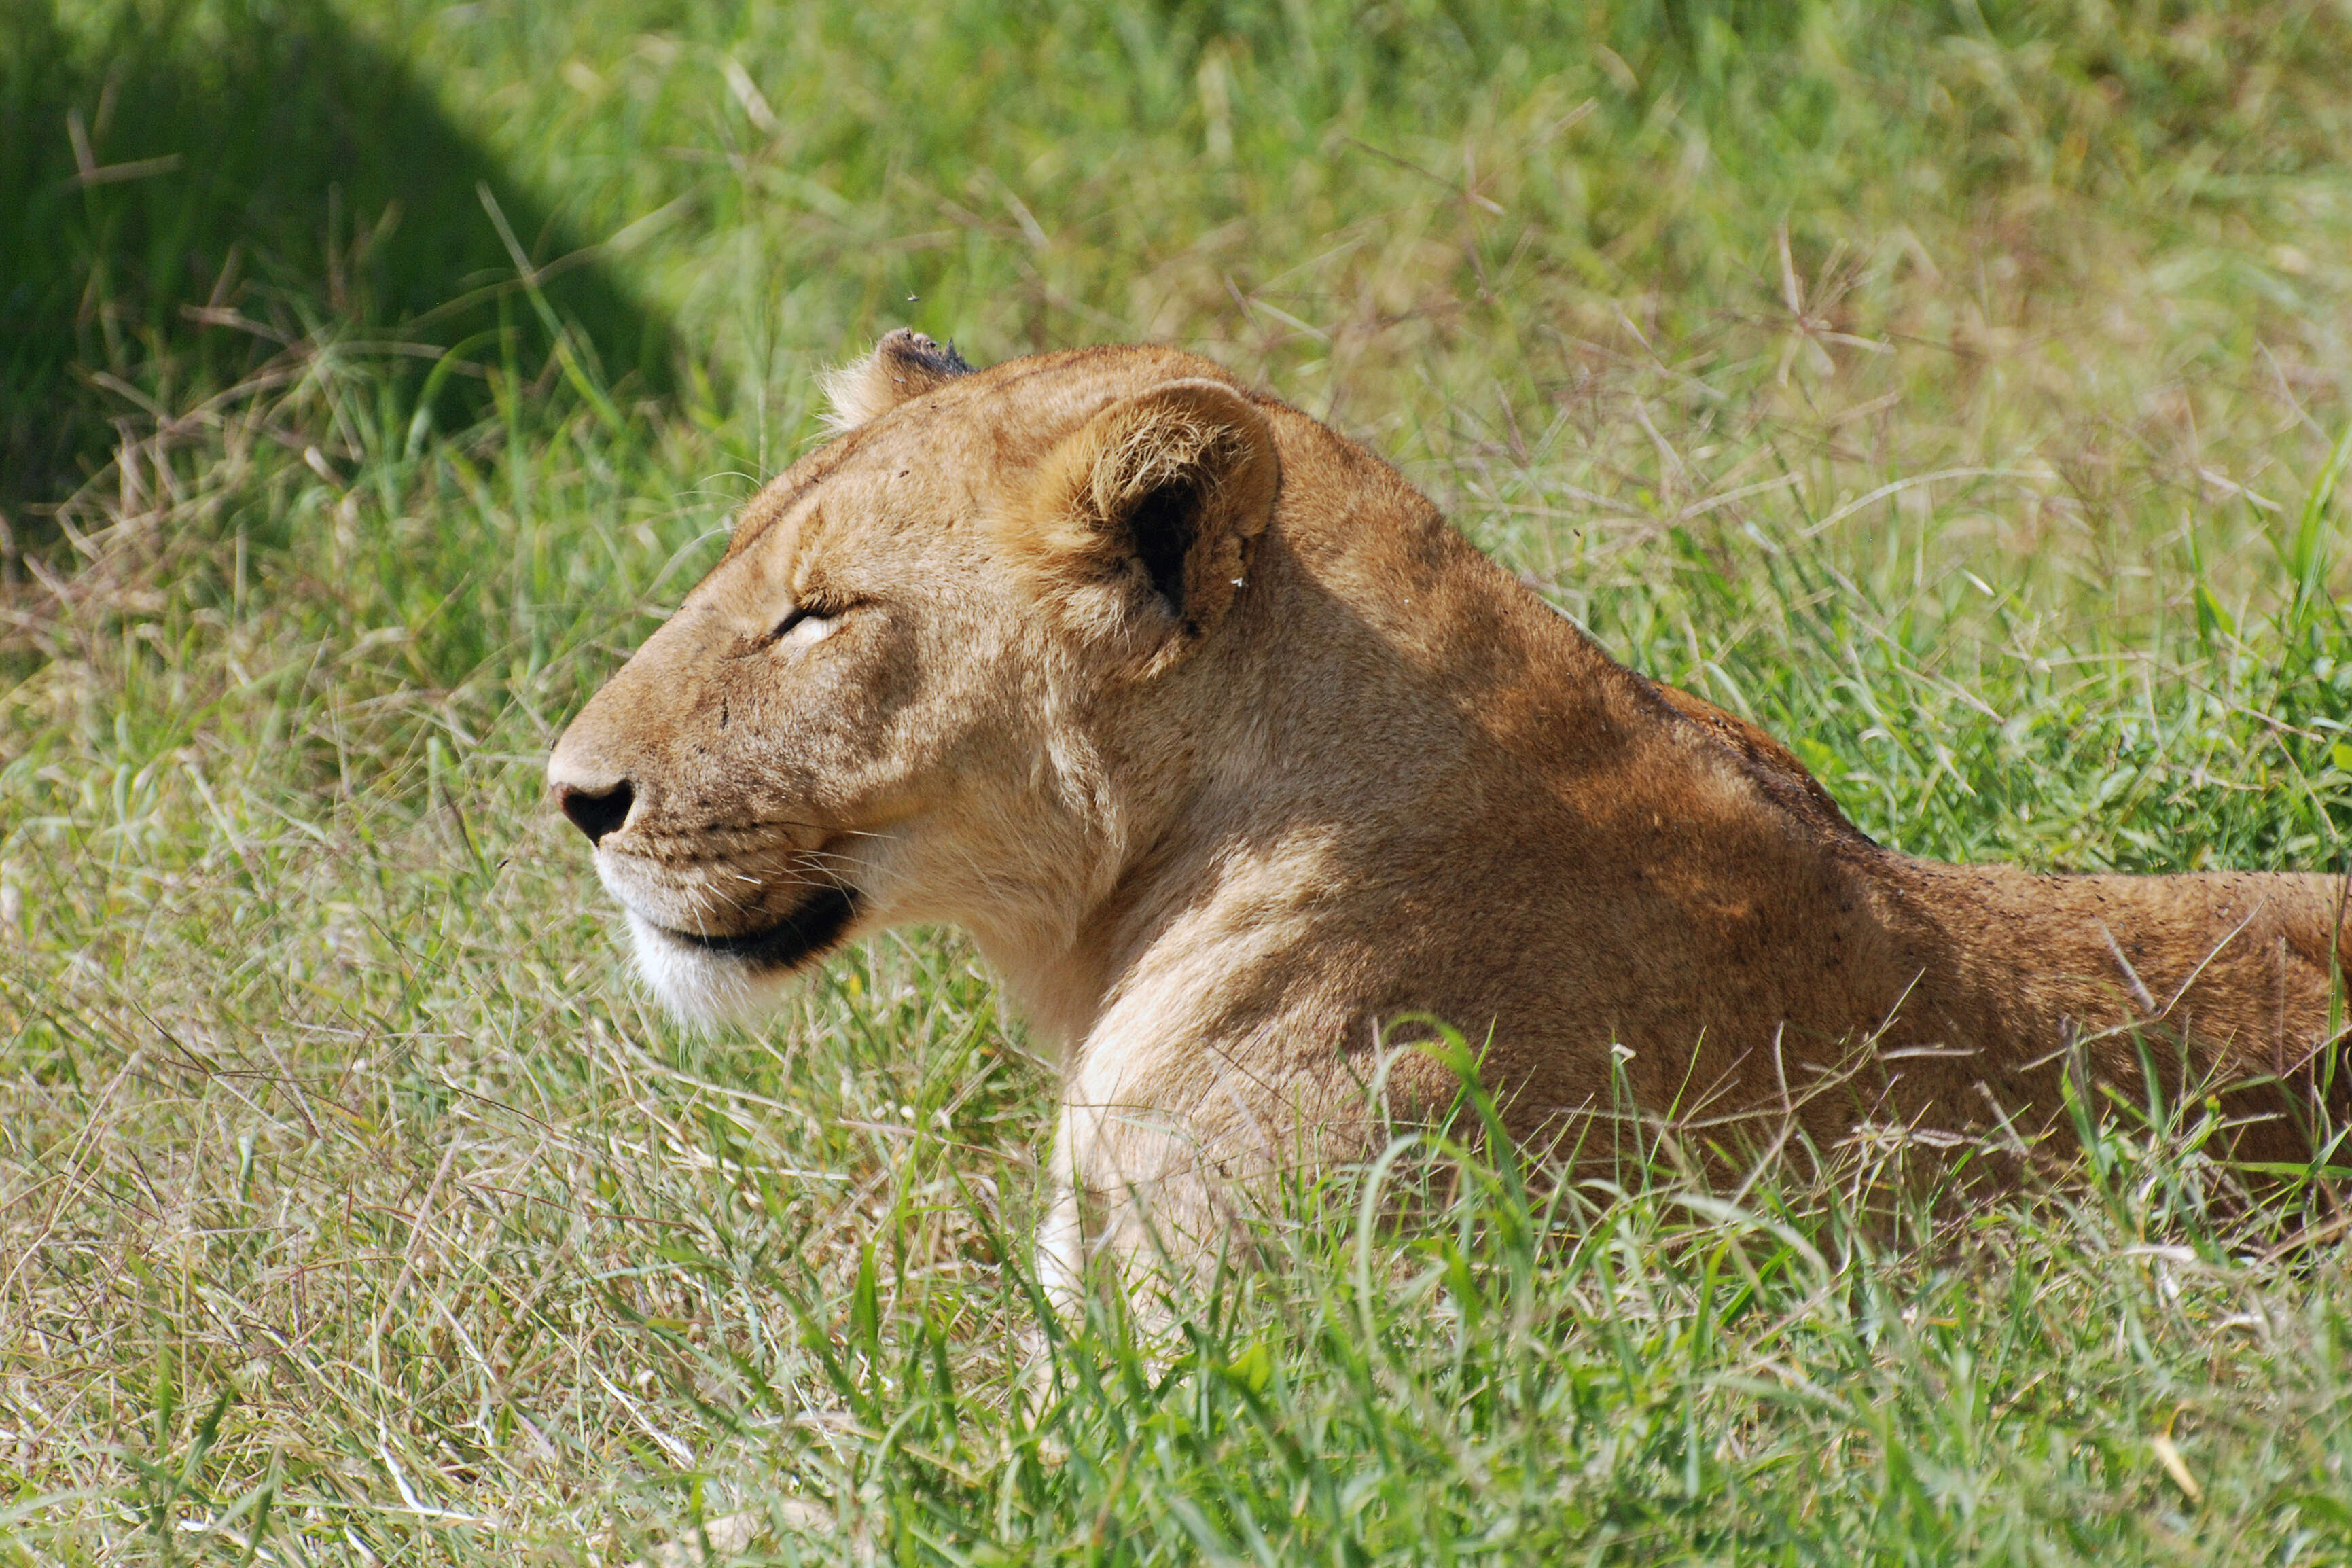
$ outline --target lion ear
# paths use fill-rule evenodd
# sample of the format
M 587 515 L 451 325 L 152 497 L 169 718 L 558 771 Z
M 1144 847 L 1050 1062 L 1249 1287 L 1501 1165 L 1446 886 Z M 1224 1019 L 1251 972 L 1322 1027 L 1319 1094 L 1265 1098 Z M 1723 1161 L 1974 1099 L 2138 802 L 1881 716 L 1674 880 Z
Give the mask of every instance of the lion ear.
M 1006 545 L 1046 599 L 1090 637 L 1139 637 L 1149 644 L 1194 637 L 1223 616 L 1242 584 L 1247 544 L 1270 521 L 1280 469 L 1271 429 L 1264 415 L 1235 388 L 1206 378 L 1169 382 L 1102 410 L 1056 447 L 1041 468 L 1033 504 Z
M 906 327 L 887 332 L 866 357 L 824 374 L 820 382 L 833 406 L 827 423 L 838 433 L 856 428 L 905 402 L 972 371 L 950 344 L 943 345 Z

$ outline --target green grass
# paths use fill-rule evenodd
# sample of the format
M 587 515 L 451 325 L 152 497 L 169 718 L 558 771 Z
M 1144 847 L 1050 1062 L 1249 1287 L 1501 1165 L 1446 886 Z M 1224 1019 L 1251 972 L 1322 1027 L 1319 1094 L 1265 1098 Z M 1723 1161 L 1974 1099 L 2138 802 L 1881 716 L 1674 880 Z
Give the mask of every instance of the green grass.
M 1267 1218 L 1271 1268 L 1228 1282 L 1160 1340 L 1038 1312 L 1025 1264 L 1052 1077 L 951 932 L 886 938 L 835 963 L 757 1032 L 697 1037 L 659 1017 L 629 979 L 591 873 L 538 798 L 545 748 L 585 694 L 717 554 L 730 507 L 816 436 L 811 373 L 901 321 L 977 358 L 1125 337 L 1200 347 L 1382 450 L 1458 523 L 1637 666 L 1790 737 L 1868 832 L 1951 858 L 2137 868 L 2343 867 L 2352 824 L 2352 638 L 2339 612 L 2352 431 L 2352 16 L 2330 5 L 1486 4 L 793 8 L 654 2 L 9 12 L 78 64 L 22 123 L 99 120 L 107 57 L 169 76 L 175 49 L 205 48 L 188 100 L 249 138 L 236 92 L 302 35 L 330 35 L 409 94 L 394 118 L 461 151 L 452 261 L 412 258 L 339 303 L 315 183 L 252 205 L 179 197 L 210 144 L 118 93 L 116 163 L 184 153 L 180 170 L 76 190 L 79 250 L 43 247 L 55 184 L 7 186 L 0 252 L 64 268 L 59 325 L 117 434 L 85 475 L 0 500 L 0 1559 L 24 1562 L 625 1563 L 723 1514 L 767 1520 L 753 1561 L 2337 1563 L 2352 1559 L 2352 1323 L 2338 1249 L 2290 1244 L 2335 1195 L 2231 1202 L 2194 1114 L 2097 1141 L 2073 1179 L 1957 1210 L 1856 1216 L 1880 1152 L 1820 1150 L 1702 1194 L 1674 1175 L 1672 1150 L 1622 1184 L 1528 1200 L 1506 1171 L 1426 1149 L 1388 1177 L 1420 1193 L 1403 1226 L 1360 1224 L 1369 1177 L 1343 1174 Z M 534 299 L 467 229 L 477 174 L 577 241 L 627 327 L 684 346 L 657 379 L 620 363 L 579 297 Z M 286 329 L 257 360 L 177 313 L 155 226 L 247 247 L 222 300 Z M 511 331 L 434 360 L 431 306 L 488 286 Z M 57 144 L 12 140 L 5 155 L 72 173 Z
M 549 342 L 517 289 L 515 253 L 549 270 L 543 289 L 574 326 L 573 342 L 626 395 L 667 384 L 665 330 L 566 222 L 442 114 L 406 61 L 358 33 L 323 0 L 6 0 L 0 12 L 0 509 L 14 509 L 31 545 L 47 538 L 37 508 L 105 467 L 123 422 L 149 426 L 249 376 L 283 374 L 287 350 L 330 325 L 344 341 L 373 341 L 377 371 L 433 417 L 462 426 L 481 410 L 484 370 L 505 349 L 543 358 Z

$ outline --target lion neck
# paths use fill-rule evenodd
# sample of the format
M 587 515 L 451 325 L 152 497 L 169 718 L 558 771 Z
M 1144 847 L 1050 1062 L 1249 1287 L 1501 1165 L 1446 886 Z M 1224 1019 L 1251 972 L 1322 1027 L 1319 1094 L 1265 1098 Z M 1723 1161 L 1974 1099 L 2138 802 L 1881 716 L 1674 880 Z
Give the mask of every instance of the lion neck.
M 1276 1024 L 1285 1013 L 1328 1021 L 1352 1005 L 1409 992 L 1411 976 L 1376 973 L 1384 963 L 1415 962 L 1398 921 L 1444 919 L 1438 908 L 1457 891 L 1475 900 L 1487 871 L 1468 858 L 1501 849 L 1520 863 L 1575 853 L 1576 835 L 1529 831 L 1584 795 L 1620 817 L 1651 792 L 1661 767 L 1695 771 L 1712 810 L 1771 818 L 1779 808 L 1725 775 L 1730 765 L 1665 733 L 1675 721 L 1647 686 L 1475 550 L 1422 498 L 1383 468 L 1359 506 L 1286 518 L 1259 542 L 1231 617 L 1191 664 L 1130 701 L 1102 703 L 1089 738 L 1104 780 L 1090 864 L 1055 869 L 1069 896 L 1048 919 L 967 922 L 1035 1032 L 1068 1051 L 1100 1035 L 1201 1038 Z

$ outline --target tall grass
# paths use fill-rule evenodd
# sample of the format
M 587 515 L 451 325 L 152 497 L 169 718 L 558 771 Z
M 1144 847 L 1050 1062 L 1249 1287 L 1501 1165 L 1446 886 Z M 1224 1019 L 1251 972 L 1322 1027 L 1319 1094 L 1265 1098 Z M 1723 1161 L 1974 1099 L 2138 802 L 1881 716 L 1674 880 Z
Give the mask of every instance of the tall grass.
M 2344 866 L 2352 658 L 2340 613 L 2352 254 L 2343 12 L 2326 6 L 1116 6 L 753 9 L 645 4 L 432 7 L 385 0 L 333 13 L 541 211 L 558 212 L 689 349 L 666 400 L 635 398 L 557 293 L 500 279 L 516 331 L 467 354 L 479 399 L 440 405 L 363 321 L 326 310 L 212 380 L 151 384 L 94 479 L 49 494 L 56 537 L 10 563 L 0 651 L 0 1551 L 25 1562 L 629 1562 L 657 1539 L 760 1562 L 2214 1561 L 2304 1564 L 2352 1557 L 2340 1255 L 2292 1228 L 2334 1194 L 2235 1202 L 2194 1107 L 2100 1137 L 2070 1180 L 1971 1206 L 1864 1213 L 1854 1194 L 1884 1148 L 1799 1152 L 1729 1192 L 1679 1177 L 1670 1140 L 1607 1190 L 1546 1191 L 1442 1145 L 1298 1194 L 1262 1229 L 1272 1267 L 1234 1271 L 1177 1321 L 1042 1314 L 1025 1263 L 1052 1076 L 951 932 L 887 938 L 829 966 L 771 1029 L 698 1037 L 661 1019 L 625 976 L 602 894 L 538 798 L 538 765 L 563 719 L 717 552 L 730 506 L 815 436 L 809 371 L 905 320 L 988 356 L 1136 336 L 1201 346 L 1399 460 L 1476 538 L 1638 668 L 1695 688 L 1785 734 L 1869 831 L 1919 853 L 2088 868 Z

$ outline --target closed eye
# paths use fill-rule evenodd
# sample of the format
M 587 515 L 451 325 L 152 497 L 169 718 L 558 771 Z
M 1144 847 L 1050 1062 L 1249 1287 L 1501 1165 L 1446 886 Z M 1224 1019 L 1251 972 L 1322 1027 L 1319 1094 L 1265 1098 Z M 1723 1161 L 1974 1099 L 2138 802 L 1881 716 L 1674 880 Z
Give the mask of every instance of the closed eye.
M 770 646 L 798 648 L 814 645 L 831 634 L 838 624 L 837 614 L 816 606 L 802 605 L 794 608 L 779 622 L 769 637 Z

